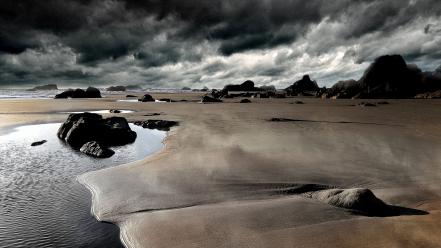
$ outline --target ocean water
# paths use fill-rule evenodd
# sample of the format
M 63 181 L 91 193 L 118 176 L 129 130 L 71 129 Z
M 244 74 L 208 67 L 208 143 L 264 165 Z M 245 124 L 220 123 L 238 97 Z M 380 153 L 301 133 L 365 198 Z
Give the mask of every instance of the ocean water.
M 55 95 L 61 93 L 67 89 L 51 90 L 45 90 L 31 91 L 24 89 L 0 89 L 0 99 L 52 99 Z M 178 89 L 155 89 L 137 90 L 133 90 L 122 92 L 107 91 L 100 88 L 101 94 L 105 97 L 106 95 L 135 94 L 141 95 L 147 93 L 172 93 L 187 92 L 191 91 L 185 91 Z M 82 87 L 85 88 L 87 87 Z
M 130 124 L 132 129 L 139 134 L 134 144 L 118 147 L 114 147 L 115 155 L 107 159 L 95 159 L 73 150 L 56 137 L 56 133 L 61 123 L 27 125 L 0 131 L 0 147 L 0 247 L 121 247 L 118 227 L 112 224 L 97 222 L 90 213 L 91 201 L 90 192 L 82 185 L 78 183 L 77 176 L 86 172 L 122 164 L 141 159 L 162 149 L 166 132 L 146 129 Z M 44 139 L 48 142 L 40 146 L 30 147 L 31 143 Z

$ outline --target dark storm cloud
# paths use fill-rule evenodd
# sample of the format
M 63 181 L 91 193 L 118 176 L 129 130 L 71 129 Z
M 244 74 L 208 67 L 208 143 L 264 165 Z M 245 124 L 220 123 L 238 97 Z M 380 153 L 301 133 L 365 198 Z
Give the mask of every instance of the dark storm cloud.
M 1 81 L 17 82 L 53 78 L 79 80 L 94 79 L 101 82 L 112 80 L 140 81 L 158 84 L 173 81 L 177 83 L 192 83 L 219 82 L 224 79 L 252 77 L 265 82 L 272 80 L 282 83 L 293 78 L 280 78 L 309 72 L 317 74 L 319 78 L 326 78 L 325 74 L 318 72 L 317 59 L 324 56 L 330 61 L 343 52 L 342 60 L 362 63 L 372 61 L 374 57 L 388 52 L 401 53 L 410 60 L 419 62 L 426 66 L 431 65 L 441 56 L 439 39 L 440 27 L 441 5 L 438 0 L 339 0 L 335 1 L 321 0 L 157 0 L 73 0 L 69 1 L 51 0 L 44 1 L 32 0 L 4 0 L 0 5 L 0 65 Z M 349 75 L 357 75 L 356 69 L 340 63 L 340 68 L 328 69 L 327 75 L 333 78 L 343 75 L 342 68 L 351 71 Z M 235 63 L 251 64 L 240 71 Z M 274 54 L 275 60 L 270 62 L 271 56 L 262 55 L 262 51 Z M 260 59 L 262 63 L 258 65 L 251 63 L 252 59 Z M 280 50 L 288 47 L 289 52 Z M 414 33 L 417 28 L 421 33 Z M 294 62 L 303 63 L 297 66 Z

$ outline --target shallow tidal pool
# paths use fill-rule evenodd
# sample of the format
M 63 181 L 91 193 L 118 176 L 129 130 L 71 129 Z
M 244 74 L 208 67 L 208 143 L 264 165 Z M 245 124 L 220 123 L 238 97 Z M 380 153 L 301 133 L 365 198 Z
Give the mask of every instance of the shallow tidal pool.
M 0 137 L 0 247 L 123 247 L 119 241 L 119 232 L 117 227 L 111 224 L 98 222 L 90 215 L 91 199 L 89 191 L 77 182 L 77 176 L 83 173 L 139 160 L 162 149 L 166 132 L 146 129 L 130 124 L 131 128 L 137 133 L 137 140 L 132 144 L 119 147 L 112 147 L 116 154 L 110 158 L 104 159 L 92 158 L 74 150 L 57 138 L 56 134 L 61 123 L 52 123 L 48 124 L 28 125 L 1 130 Z M 48 140 L 44 145 L 32 147 L 31 143 L 42 140 Z

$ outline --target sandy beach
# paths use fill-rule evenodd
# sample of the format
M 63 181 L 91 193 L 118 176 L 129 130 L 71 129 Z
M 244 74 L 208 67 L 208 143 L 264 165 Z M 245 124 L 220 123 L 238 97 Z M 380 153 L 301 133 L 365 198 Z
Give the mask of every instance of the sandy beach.
M 358 107 L 359 100 L 324 100 L 312 98 L 301 99 L 305 104 L 293 104 L 299 98 L 273 99 L 253 99 L 251 104 L 239 104 L 240 97 L 217 104 L 202 104 L 195 102 L 201 97 L 201 93 L 171 94 L 151 94 L 156 98 L 184 99 L 188 102 L 149 103 L 116 102 L 125 97 L 117 95 L 103 99 L 65 100 L 0 100 L 1 127 L 33 123 L 62 122 L 67 116 L 57 112 L 110 109 L 128 109 L 136 112 L 121 115 L 130 121 L 155 119 L 179 121 L 179 125 L 170 131 L 165 141 L 166 148 L 159 153 L 136 162 L 81 175 L 79 180 L 93 192 L 93 213 L 97 219 L 114 223 L 120 227 L 122 242 L 129 247 L 441 247 L 441 196 L 440 191 L 441 165 L 441 102 L 434 100 L 387 100 L 390 104 L 373 107 Z M 369 188 L 386 203 L 418 211 L 391 217 L 367 217 L 294 193 L 287 193 L 286 189 L 304 184 L 315 184 L 339 188 Z M 274 122 L 270 118 L 286 118 L 292 121 Z M 159 116 L 147 116 L 158 112 Z

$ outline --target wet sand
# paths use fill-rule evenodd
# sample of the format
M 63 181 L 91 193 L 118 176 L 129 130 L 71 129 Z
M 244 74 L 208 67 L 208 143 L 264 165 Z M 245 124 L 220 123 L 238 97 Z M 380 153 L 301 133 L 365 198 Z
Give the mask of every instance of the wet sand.
M 231 99 L 219 104 L 201 104 L 190 101 L 199 99 L 199 94 L 152 94 L 156 98 L 187 99 L 191 102 L 161 103 L 138 103 L 116 102 L 119 96 L 97 100 L 54 100 L 0 101 L 0 126 L 27 123 L 61 121 L 65 116 L 49 112 L 109 109 L 124 109 L 137 111 L 122 115 L 130 120 L 161 119 L 180 121 L 179 127 L 173 128 L 166 140 L 166 150 L 138 162 L 84 174 L 80 179 L 93 193 L 93 212 L 98 219 L 115 223 L 120 226 L 122 241 L 129 247 L 441 247 L 441 196 L 439 183 L 441 176 L 441 102 L 434 100 L 387 100 L 391 104 L 374 107 L 357 107 L 358 100 L 337 100 L 301 99 L 305 104 L 292 104 L 297 99 L 252 99 L 252 104 L 238 104 L 239 99 Z M 366 217 L 296 194 L 280 194 L 286 188 L 298 184 L 316 184 L 347 188 L 361 187 L 370 189 L 380 198 L 389 204 L 426 211 L 427 215 L 407 215 L 392 217 Z M 274 117 L 295 120 L 284 122 L 270 122 Z M 159 112 L 160 116 L 143 116 Z

